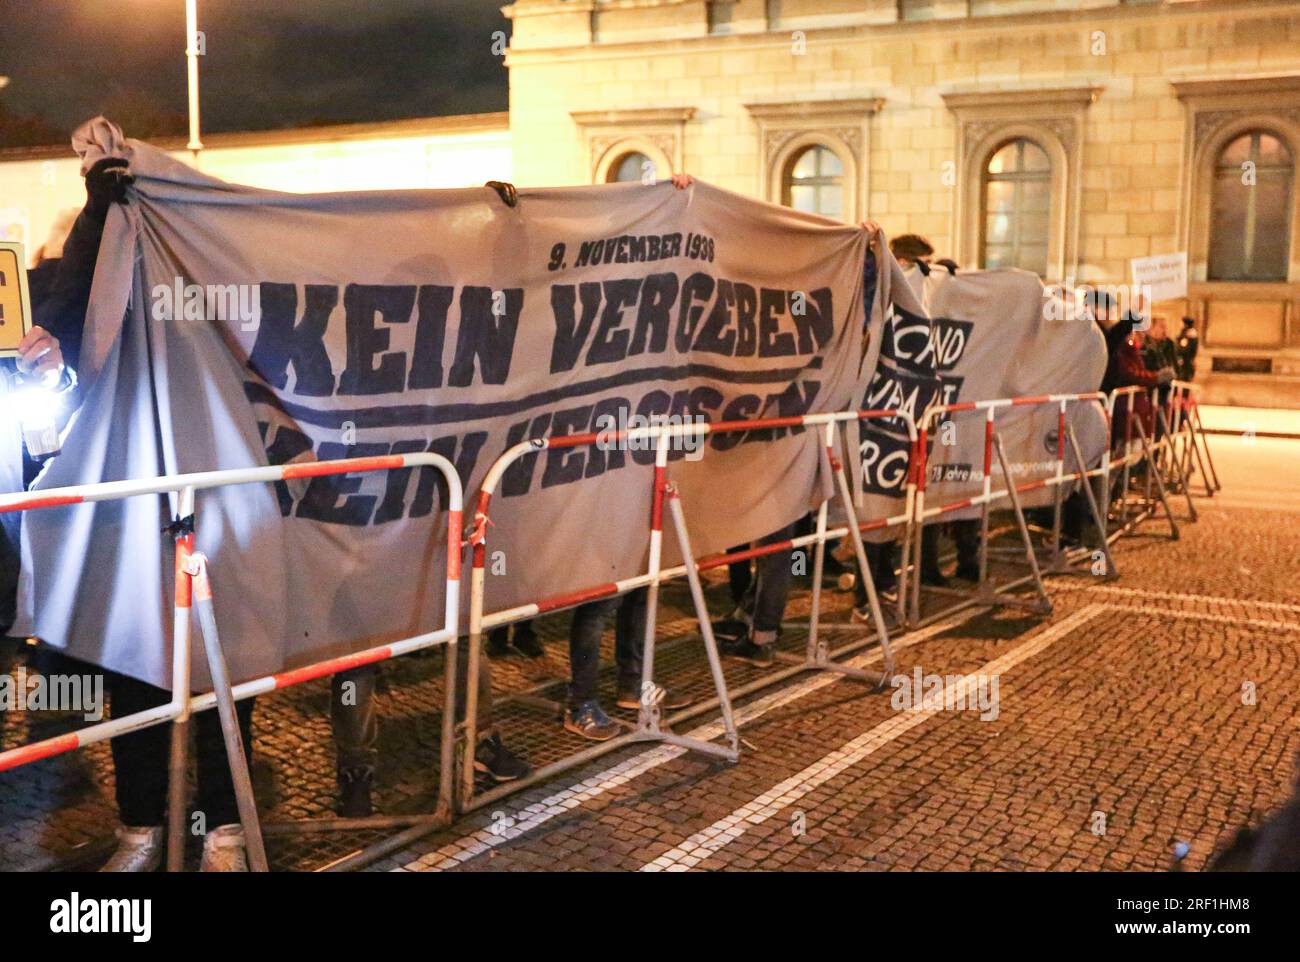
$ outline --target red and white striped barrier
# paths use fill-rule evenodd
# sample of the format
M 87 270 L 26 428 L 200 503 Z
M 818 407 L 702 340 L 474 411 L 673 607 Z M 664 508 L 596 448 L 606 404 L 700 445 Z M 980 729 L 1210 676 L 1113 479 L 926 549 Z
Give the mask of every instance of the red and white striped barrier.
M 454 466 L 442 455 L 426 452 L 186 474 L 54 489 L 48 491 L 0 495 L 0 513 L 37 510 L 151 495 L 178 494 L 180 532 L 176 539 L 172 701 L 146 711 L 89 726 L 78 731 L 0 752 L 0 772 L 166 722 L 174 724 L 170 766 L 168 870 L 180 870 L 183 853 L 187 724 L 191 714 L 217 706 L 217 692 L 190 695 L 191 610 L 194 591 L 194 519 L 196 492 L 208 489 L 407 468 L 431 468 L 439 471 L 447 483 L 448 547 L 444 621 L 441 629 L 392 643 L 237 684 L 230 688 L 231 699 L 238 701 L 441 644 L 447 646 L 446 689 L 442 736 L 442 765 L 438 809 L 450 816 L 453 777 L 455 662 L 458 631 L 461 571 L 463 488 Z
M 648 589 L 642 690 L 654 690 L 653 649 L 659 584 L 685 576 L 696 591 L 701 572 L 725 565 L 811 545 L 816 546 L 813 586 L 813 605 L 806 666 L 866 677 L 863 673 L 834 664 L 817 638 L 820 580 L 826 541 L 846 536 L 852 539 L 877 632 L 888 659 L 889 637 L 861 542 L 863 531 L 909 523 L 915 478 L 909 471 L 902 514 L 858 524 L 847 478 L 835 449 L 838 425 L 857 420 L 886 419 L 902 421 L 914 446 L 918 434 L 908 413 L 892 409 L 842 412 L 738 421 L 660 426 L 536 439 L 522 442 L 503 453 L 490 468 L 481 486 L 468 541 L 472 546 L 466 722 L 466 746 L 473 746 L 476 733 L 477 695 L 482 635 L 493 628 L 642 588 Z M 656 451 L 648 535 L 649 562 L 645 573 L 491 613 L 485 613 L 485 572 L 490 508 L 501 479 L 510 466 L 525 455 L 551 449 L 636 441 L 655 441 Z M 660 569 L 665 503 L 674 517 L 683 558 L 692 558 L 679 498 L 667 478 L 668 445 L 676 439 L 774 428 L 811 428 L 823 431 L 825 465 L 835 478 L 848 523 L 832 530 L 827 529 L 827 501 L 819 508 L 817 533 Z M 618 747 L 628 739 L 652 738 L 677 742 L 700 751 L 715 750 L 716 746 L 685 741 L 665 733 L 644 708 L 637 731 L 535 771 L 523 784 L 531 784 Z M 460 810 L 476 808 L 522 786 L 518 782 L 476 796 L 471 751 L 466 751 L 461 774 Z M 697 613 L 711 663 L 716 656 L 709 618 L 701 593 L 697 599 Z M 729 735 L 733 736 L 726 688 L 719 671 L 714 677 Z

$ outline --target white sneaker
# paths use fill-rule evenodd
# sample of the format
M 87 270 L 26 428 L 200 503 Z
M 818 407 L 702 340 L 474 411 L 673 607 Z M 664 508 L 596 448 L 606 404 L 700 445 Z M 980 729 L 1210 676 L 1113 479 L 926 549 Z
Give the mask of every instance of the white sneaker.
M 220 825 L 206 834 L 200 868 L 200 872 L 249 872 L 246 853 L 246 839 L 243 827 L 239 824 Z
M 104 872 L 155 872 L 161 864 L 164 850 L 165 834 L 163 827 L 139 827 L 121 826 L 116 829 L 118 847 L 106 864 L 99 871 Z

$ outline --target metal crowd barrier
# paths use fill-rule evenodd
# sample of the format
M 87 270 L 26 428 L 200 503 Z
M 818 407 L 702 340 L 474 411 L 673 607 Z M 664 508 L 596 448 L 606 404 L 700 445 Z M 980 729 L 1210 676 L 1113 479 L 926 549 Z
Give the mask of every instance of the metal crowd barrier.
M 149 479 L 120 481 L 0 496 L 0 513 L 35 510 L 152 495 L 177 495 L 172 697 L 168 704 L 0 753 L 0 772 L 169 721 L 173 725 L 169 766 L 167 870 L 179 871 L 183 868 L 189 719 L 193 714 L 216 706 L 220 714 L 252 869 L 265 871 L 267 866 L 242 743 L 233 708 L 234 702 L 434 646 L 446 645 L 446 689 L 441 737 L 442 753 L 437 811 L 430 817 L 444 823 L 451 819 L 454 746 L 454 696 L 460 595 L 462 484 L 453 464 L 437 453 L 416 453 L 187 474 Z M 444 623 L 441 629 L 348 655 L 236 684 L 229 683 L 212 612 L 208 559 L 194 552 L 196 492 L 223 487 L 392 470 L 401 468 L 431 468 L 439 471 L 447 483 L 448 547 Z M 191 695 L 190 659 L 192 605 L 196 600 L 214 689 L 210 693 Z
M 1106 532 L 1105 512 L 1098 504 L 1087 478 L 1109 476 L 1109 443 L 1100 468 L 1089 469 L 1084 460 L 1074 428 L 1066 419 L 1070 404 L 1096 403 L 1106 416 L 1109 431 L 1109 405 L 1107 396 L 1099 392 L 1090 392 L 1005 398 L 929 406 L 920 419 L 918 450 L 920 459 L 913 530 L 916 559 L 920 558 L 922 530 L 925 522 L 962 509 L 980 507 L 979 576 L 973 595 L 956 607 L 975 604 L 1024 606 L 1044 614 L 1052 609 L 1042 578 L 1042 572 L 1020 502 L 1020 495 L 1047 487 L 1054 487 L 1053 556 L 1052 571 L 1068 570 L 1061 547 L 1062 493 L 1065 486 L 1077 482 L 1086 495 L 1094 523 L 1100 532 Z M 932 426 L 952 415 L 967 412 L 984 412 L 984 431 L 982 492 L 927 509 L 927 440 Z M 1053 404 L 1058 410 L 1056 470 L 1052 477 L 1017 483 L 1013 481 L 995 419 L 1000 410 Z M 1030 576 L 995 589 L 988 579 L 990 516 L 993 503 L 1004 501 L 1011 503 Z M 914 624 L 920 620 L 921 565 L 917 563 L 910 572 L 912 582 L 910 622 Z M 1038 598 L 1031 603 L 1010 594 L 1008 589 L 1022 585 L 1027 580 L 1032 581 Z M 1004 485 L 1000 490 L 993 490 L 993 463 L 995 454 Z M 1107 576 L 1113 577 L 1117 570 L 1107 547 L 1103 547 Z M 1066 471 L 1066 439 L 1076 466 L 1074 471 Z
M 830 670 L 882 686 L 893 672 L 890 636 L 861 539 L 868 530 L 904 528 L 895 628 L 913 629 L 919 622 L 921 529 L 925 522 L 964 508 L 981 507 L 980 580 L 974 596 L 955 606 L 1021 604 L 1046 613 L 1051 607 L 1018 496 L 1045 487 L 1055 488 L 1051 574 L 1071 570 L 1061 546 L 1062 491 L 1079 481 L 1102 539 L 1108 577 L 1117 574 L 1108 546 L 1155 512 L 1151 498 L 1137 517 L 1122 512 L 1120 529 L 1109 532 L 1107 507 L 1113 472 L 1121 470 L 1126 498 L 1131 466 L 1144 462 L 1176 535 L 1176 526 L 1154 452 L 1168 451 L 1167 465 L 1193 513 L 1188 468 L 1195 457 L 1210 495 L 1219 488 L 1191 385 L 1176 381 L 1166 404 L 1154 404 L 1163 433 L 1153 444 L 1137 419 L 1129 416 L 1123 455 L 1114 459 L 1108 442 L 1100 467 L 1088 468 L 1067 415 L 1069 404 L 1096 403 L 1104 410 L 1109 431 L 1118 399 L 1130 406 L 1139 389 L 1001 399 L 932 406 L 916 424 L 905 410 L 866 410 L 741 421 L 665 426 L 529 440 L 506 451 L 491 467 L 482 485 L 466 543 L 461 541 L 462 484 L 452 464 L 438 454 L 420 453 L 191 474 L 0 496 L 0 514 L 149 495 L 178 495 L 172 699 L 168 704 L 0 753 L 0 772 L 155 725 L 173 723 L 169 777 L 168 870 L 181 870 L 183 855 L 188 721 L 192 713 L 219 708 L 254 869 L 267 868 L 233 706 L 234 702 L 437 645 L 446 645 L 439 789 L 433 814 L 348 820 L 317 819 L 294 825 L 340 828 L 414 826 L 380 845 L 387 852 L 450 822 L 454 812 L 470 811 L 635 741 L 663 741 L 733 761 L 739 757 L 739 742 L 730 701 L 809 670 Z M 448 486 L 448 549 L 444 627 L 426 634 L 234 685 L 228 683 L 211 605 L 208 560 L 194 551 L 195 492 L 218 487 L 417 467 L 440 470 Z M 637 724 L 628 733 L 537 769 L 528 778 L 482 792 L 475 791 L 473 767 L 483 635 L 490 629 L 642 588 L 648 591 L 641 701 Z M 649 562 L 644 574 L 496 612 L 484 612 L 485 567 L 489 508 L 504 471 L 522 456 L 542 450 L 653 439 L 656 452 L 648 536 Z M 664 508 L 668 512 L 683 559 L 695 559 L 677 488 L 668 477 L 668 451 L 673 439 L 775 428 L 813 428 L 823 431 L 820 458 L 833 479 L 846 524 L 828 527 L 829 498 L 819 506 L 815 533 L 661 569 Z M 791 664 L 730 692 L 723 674 L 699 575 L 715 567 L 815 545 L 811 609 L 805 653 Z M 654 649 L 659 586 L 682 576 L 688 581 L 717 696 L 664 718 L 659 707 L 663 692 L 654 682 Z M 839 425 L 869 419 L 894 419 L 905 425 L 912 448 L 900 514 L 859 522 L 845 469 L 836 452 Z M 932 425 L 945 415 L 983 410 L 985 421 L 983 492 L 934 507 L 925 506 L 927 444 Z M 849 536 L 868 600 L 874 632 L 831 651 L 821 633 L 821 583 L 827 542 Z M 1056 470 L 1054 476 L 1015 484 L 994 421 L 999 410 L 1049 403 L 1059 408 Z M 1031 575 L 993 589 L 988 582 L 990 509 L 1004 500 L 1012 507 Z M 463 724 L 454 722 L 462 548 L 471 546 L 468 676 Z M 189 697 L 191 613 L 197 608 L 215 690 Z M 725 747 L 677 735 L 670 726 L 719 708 L 729 744 Z M 878 641 L 886 659 L 881 673 L 868 673 L 839 664 L 834 660 Z M 1038 594 L 1034 603 L 1007 597 L 1007 591 L 1032 580 Z M 997 491 L 991 485 L 995 455 L 1005 484 Z M 1088 480 L 1101 479 L 1101 505 Z M 1076 467 L 1066 470 L 1067 439 Z M 1131 441 L 1135 426 L 1141 445 L 1135 453 Z M 455 766 L 458 743 L 462 752 L 459 778 Z
M 827 670 L 882 685 L 893 672 L 889 633 L 866 559 L 862 532 L 909 522 L 913 487 L 910 471 L 905 493 L 905 512 L 894 517 L 859 523 L 847 476 L 837 453 L 837 425 L 857 420 L 888 419 L 901 421 L 914 445 L 917 434 L 909 414 L 892 409 L 854 411 L 739 421 L 662 426 L 538 439 L 522 442 L 502 454 L 490 468 L 481 487 L 468 539 L 472 547 L 467 699 L 458 810 L 470 811 L 635 741 L 660 741 L 736 761 L 739 755 L 739 740 L 730 708 L 731 696 L 723 675 L 700 577 L 705 570 L 815 544 L 812 612 L 805 656 L 788 670 L 773 673 L 736 694 L 747 694 L 806 670 Z M 483 635 L 494 628 L 643 588 L 648 591 L 642 672 L 642 697 L 636 726 L 628 732 L 535 770 L 525 779 L 482 792 L 476 790 L 472 760 L 477 730 L 477 697 Z M 489 614 L 484 612 L 485 574 L 489 512 L 499 482 L 510 465 L 528 454 L 561 448 L 647 440 L 656 443 L 646 573 Z M 667 473 L 669 446 L 676 439 L 775 428 L 817 428 L 823 432 L 822 465 L 832 476 L 847 525 L 827 530 L 829 498 L 818 508 L 816 533 L 740 551 L 695 560 L 678 492 Z M 717 697 L 663 719 L 659 707 L 663 694 L 653 675 L 659 585 L 684 575 L 688 581 Z M 820 636 L 818 613 L 826 542 L 848 535 L 867 594 L 875 634 L 832 652 Z M 728 748 L 674 734 L 670 726 L 715 707 L 721 709 Z M 868 673 L 839 664 L 833 659 L 871 643 L 878 638 L 885 655 L 884 673 Z M 671 568 L 661 568 L 664 505 L 668 508 L 680 552 L 687 562 Z

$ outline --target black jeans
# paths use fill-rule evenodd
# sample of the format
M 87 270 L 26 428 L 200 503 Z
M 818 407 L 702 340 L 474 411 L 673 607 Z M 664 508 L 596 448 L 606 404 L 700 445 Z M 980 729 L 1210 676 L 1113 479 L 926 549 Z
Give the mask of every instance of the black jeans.
M 121 823 L 134 827 L 157 827 L 165 824 L 171 726 L 164 723 L 112 739 L 111 746 L 116 774 L 116 795 Z M 196 738 L 198 789 L 196 811 L 203 813 L 209 831 L 219 826 L 239 822 L 239 816 L 217 709 L 213 708 L 193 716 Z M 115 673 L 106 673 L 106 683 L 110 691 L 112 716 L 118 718 L 164 704 L 170 699 L 169 693 L 152 685 Z M 251 726 L 253 699 L 236 702 L 237 714 L 246 753 L 251 760 Z
M 598 600 L 581 605 L 574 612 L 570 632 L 571 681 L 569 687 L 569 704 L 573 706 L 595 699 L 598 685 L 600 645 L 609 613 L 617 608 L 615 642 L 615 653 L 620 688 L 629 687 L 640 688 L 647 607 L 648 588 L 639 588 L 623 596 Z
M 783 617 L 793 577 L 792 562 L 792 550 L 787 549 L 755 559 L 756 576 L 739 606 L 750 622 L 752 642 L 760 645 L 774 642 Z M 793 536 L 795 525 L 789 525 L 759 540 L 757 544 L 762 546 L 789 539 Z

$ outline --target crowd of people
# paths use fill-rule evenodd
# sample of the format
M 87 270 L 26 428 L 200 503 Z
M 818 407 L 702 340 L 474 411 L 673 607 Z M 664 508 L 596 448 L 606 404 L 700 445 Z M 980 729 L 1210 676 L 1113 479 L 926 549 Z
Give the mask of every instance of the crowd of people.
M 75 392 L 78 357 L 100 241 L 110 205 L 128 203 L 129 174 L 124 161 L 109 159 L 96 164 L 86 175 L 87 201 L 64 242 L 47 244 L 29 276 L 36 326 L 24 339 L 14 362 L 3 362 L 0 395 L 34 381 L 53 391 Z M 625 711 L 639 711 L 647 694 L 641 690 L 648 593 L 642 588 L 619 597 L 583 603 L 572 612 L 568 642 L 570 673 L 562 728 L 583 740 L 606 741 L 623 731 L 598 696 L 601 641 L 612 613 L 618 683 L 614 705 Z M 109 871 L 150 871 L 160 866 L 165 850 L 169 729 L 157 725 L 115 738 L 112 744 L 119 821 L 117 850 L 104 868 Z M 712 625 L 724 656 L 762 668 L 771 667 L 795 573 L 789 548 L 729 566 L 732 612 Z M 363 817 L 372 813 L 378 737 L 376 706 L 377 665 L 335 675 L 331 704 L 341 816 Z M 1101 390 L 1130 385 L 1158 387 L 1193 376 L 1198 334 L 1190 318 L 1177 340 L 1169 338 L 1162 319 L 1140 332 L 1134 314 L 1112 319 L 1114 301 L 1099 293 L 1090 305 L 1105 334 L 1109 359 Z M 202 712 L 196 717 L 197 805 L 207 821 L 201 868 L 220 872 L 246 869 L 244 842 L 217 712 Z M 546 654 L 533 624 L 526 622 L 491 631 L 478 687 L 474 769 L 483 785 L 498 785 L 526 777 L 530 766 L 504 744 L 493 716 L 491 661 L 511 657 L 538 658 Z M 979 581 L 979 522 L 959 521 L 945 525 L 956 547 L 956 566 L 948 575 L 940 568 L 940 524 L 924 527 L 920 562 L 922 583 L 943 586 L 952 578 L 971 583 Z M 15 617 L 20 514 L 5 514 L 0 542 L 0 637 L 6 634 Z M 169 692 L 124 675 L 105 672 L 112 713 L 116 718 L 167 703 Z M 923 237 L 911 233 L 891 240 L 891 252 L 900 263 L 927 274 L 935 268 L 957 273 L 954 261 L 934 258 L 934 247 Z M 41 465 L 25 451 L 13 424 L 2 438 L 7 490 L 20 490 L 32 481 Z M 882 597 L 897 591 L 899 560 L 895 541 L 868 545 L 869 576 Z M 685 693 L 657 689 L 651 694 L 659 708 L 675 711 L 692 703 Z M 761 546 L 783 542 L 810 529 L 811 515 L 758 541 Z M 1075 494 L 1066 508 L 1066 536 L 1080 539 L 1084 516 Z M 253 698 L 238 704 L 238 718 L 247 753 L 251 754 Z M 832 548 L 826 555 L 828 577 L 850 577 L 853 567 L 840 559 L 848 552 Z M 866 585 L 854 578 L 857 620 L 868 619 Z M 7 670 L 17 641 L 6 638 L 0 645 L 0 669 Z M 461 659 L 458 706 L 464 707 L 465 659 Z M 683 190 L 692 180 L 681 174 L 672 183 Z M 879 226 L 865 221 L 861 226 L 874 236 Z M 1148 418 L 1139 400 L 1134 413 Z

